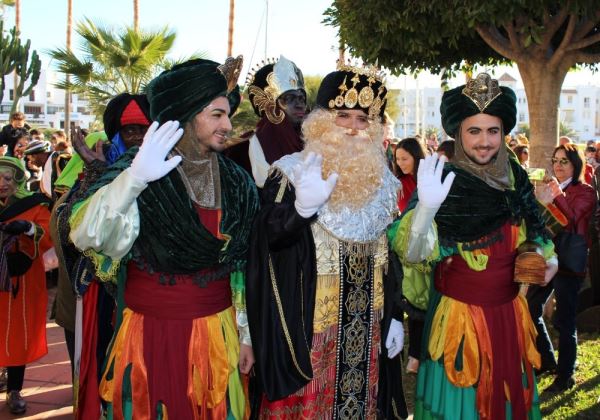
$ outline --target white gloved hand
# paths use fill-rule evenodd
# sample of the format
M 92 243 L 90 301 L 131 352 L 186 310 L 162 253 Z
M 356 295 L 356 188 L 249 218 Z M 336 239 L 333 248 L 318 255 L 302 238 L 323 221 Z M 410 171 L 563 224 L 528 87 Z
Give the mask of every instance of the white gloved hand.
M 417 187 L 419 200 L 416 207 L 411 227 L 412 231 L 419 234 L 426 234 L 430 227 L 437 211 L 447 196 L 456 175 L 452 172 L 448 173 L 442 184 L 441 179 L 444 164 L 447 160 L 445 155 L 438 159 L 437 152 L 420 161 L 417 176 Z
M 338 176 L 336 173 L 331 174 L 326 181 L 322 177 L 322 156 L 311 152 L 306 157 L 303 162 L 294 167 L 294 183 L 296 199 L 294 204 L 298 214 L 304 218 L 309 218 L 315 214 L 326 202 L 329 198 L 336 184 Z
M 392 359 L 398 355 L 402 351 L 404 344 L 404 330 L 402 322 L 392 318 L 385 343 L 385 345 L 388 351 L 388 358 Z
M 454 172 L 450 172 L 446 177 L 443 184 L 441 180 L 444 164 L 447 160 L 445 156 L 438 158 L 437 152 L 432 155 L 427 157 L 420 162 L 417 175 L 417 184 L 419 204 L 424 207 L 438 209 L 446 198 L 448 194 L 455 176 Z
M 162 178 L 180 163 L 182 159 L 181 156 L 175 156 L 165 161 L 168 154 L 183 134 L 183 129 L 179 128 L 179 122 L 175 121 L 167 121 L 159 128 L 158 122 L 153 122 L 148 129 L 144 137 L 142 145 L 128 170 L 131 176 L 147 183 Z

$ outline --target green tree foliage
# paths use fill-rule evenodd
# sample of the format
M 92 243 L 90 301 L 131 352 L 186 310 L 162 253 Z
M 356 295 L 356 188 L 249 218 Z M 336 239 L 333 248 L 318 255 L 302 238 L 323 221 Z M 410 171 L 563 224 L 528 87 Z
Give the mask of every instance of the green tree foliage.
M 233 129 L 232 137 L 240 137 L 245 134 L 255 129 L 257 123 L 259 119 L 256 115 L 249 100 L 246 95 L 243 95 L 242 101 L 231 121 Z
M 371 63 L 377 62 L 397 74 L 407 71 L 429 70 L 447 77 L 474 64 L 491 65 L 513 62 L 518 66 L 528 98 L 531 132 L 536 147 L 533 151 L 533 160 L 540 161 L 549 157 L 558 138 L 557 111 L 560 91 L 564 78 L 569 70 L 579 65 L 595 68 L 600 59 L 600 2 L 596 0 L 427 0 L 334 0 L 332 6 L 325 11 L 325 23 L 337 27 L 341 41 L 346 44 L 351 54 Z
M 561 121 L 559 124 L 559 136 L 566 136 L 571 137 L 576 135 L 576 133 L 574 129 L 566 123 L 565 123 Z
M 68 89 L 73 93 L 85 95 L 90 101 L 90 105 L 97 116 L 102 115 L 105 105 L 112 97 L 123 92 L 136 93 L 142 92 L 146 84 L 161 71 L 172 66 L 176 61 L 168 59 L 167 55 L 173 45 L 176 34 L 166 27 L 157 31 L 134 30 L 131 26 L 116 29 L 102 26 L 87 18 L 77 24 L 76 31 L 82 40 L 79 55 L 64 48 L 59 48 L 49 51 L 50 56 L 54 59 L 58 70 L 64 74 L 70 76 L 69 83 L 65 80 L 56 84 L 57 88 Z M 192 58 L 199 57 L 195 54 Z
M 316 99 L 319 87 L 322 80 L 322 77 L 318 75 L 309 75 L 304 77 L 305 88 L 307 95 L 307 104 L 309 109 L 313 109 L 316 103 Z

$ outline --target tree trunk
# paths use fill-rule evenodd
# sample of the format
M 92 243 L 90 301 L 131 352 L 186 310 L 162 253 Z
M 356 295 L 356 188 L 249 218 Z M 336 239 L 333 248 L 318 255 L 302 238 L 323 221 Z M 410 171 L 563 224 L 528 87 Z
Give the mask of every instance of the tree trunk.
M 17 97 L 16 93 L 16 89 L 18 82 L 18 76 L 16 70 L 14 71 L 13 86 L 13 90 L 14 94 L 13 99 L 13 104 L 11 109 L 11 113 L 18 111 L 20 97 Z M 15 25 L 17 36 L 20 37 L 20 20 L 21 15 L 20 11 L 21 9 L 20 4 L 20 0 L 15 0 Z
M 551 169 L 550 160 L 554 149 L 558 143 L 558 110 L 561 88 L 567 71 L 560 69 L 549 69 L 547 62 L 530 60 L 517 63 L 524 85 L 528 104 L 530 128 L 530 136 L 531 166 L 540 168 Z
M 138 0 L 134 0 L 133 3 L 134 8 L 133 21 L 134 30 L 137 32 L 139 31 L 139 2 Z
M 232 50 L 233 46 L 234 23 L 235 0 L 230 0 L 229 15 L 229 21 L 228 38 L 227 57 L 231 57 L 233 54 Z
M 68 142 L 70 139 L 70 92 L 68 89 L 65 91 L 64 124 L 64 131 Z M 71 43 L 72 21 L 72 0 L 67 0 L 67 24 L 66 43 L 66 47 L 67 51 L 71 51 Z M 67 84 L 69 81 L 69 75 L 66 75 Z

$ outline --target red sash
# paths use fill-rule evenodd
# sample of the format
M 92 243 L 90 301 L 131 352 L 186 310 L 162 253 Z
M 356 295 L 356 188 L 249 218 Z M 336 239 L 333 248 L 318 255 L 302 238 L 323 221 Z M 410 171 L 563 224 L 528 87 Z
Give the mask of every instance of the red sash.
M 435 287 L 442 294 L 465 303 L 481 306 L 495 306 L 512 301 L 518 295 L 519 285 L 513 281 L 514 271 L 515 252 L 499 254 L 495 253 L 489 257 L 486 270 L 476 271 L 469 268 L 465 260 L 458 255 L 446 258 L 442 263 L 437 265 L 435 276 Z

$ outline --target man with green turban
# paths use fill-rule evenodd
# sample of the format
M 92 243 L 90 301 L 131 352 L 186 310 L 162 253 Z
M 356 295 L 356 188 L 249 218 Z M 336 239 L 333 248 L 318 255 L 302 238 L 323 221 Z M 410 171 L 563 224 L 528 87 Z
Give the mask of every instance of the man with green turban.
M 162 73 L 147 86 L 152 123 L 140 147 L 133 147 L 123 154 L 88 191 L 87 197 L 75 204 L 70 221 L 72 242 L 93 260 L 96 276 L 102 281 L 117 283 L 117 324 L 111 347 L 108 352 L 99 392 L 108 407 L 107 418 L 240 419 L 249 414 L 243 375 L 248 373 L 254 361 L 245 311 L 245 267 L 250 227 L 258 206 L 258 196 L 252 180 L 244 170 L 220 154 L 231 129 L 230 118 L 240 101 L 237 84 L 241 63 L 240 57 L 229 59 L 222 65 L 209 60 L 191 60 Z
M 424 331 L 424 341 L 417 381 L 415 419 L 431 418 L 462 419 L 491 418 L 541 418 L 533 367 L 539 368 L 540 356 L 535 347 L 535 332 L 524 297 L 519 294 L 519 284 L 514 281 L 517 248 L 526 241 L 542 253 L 547 266 L 536 274 L 547 283 L 557 270 L 557 262 L 552 243 L 547 236 L 527 174 L 502 140 L 514 127 L 516 120 L 516 97 L 511 89 L 501 86 L 487 74 L 481 74 L 466 84 L 444 93 L 441 106 L 442 123 L 446 133 L 456 139 L 456 153 L 450 165 L 435 153 L 420 163 L 417 178 L 417 193 L 402 216 L 389 230 L 388 237 L 404 268 L 404 281 L 416 286 L 427 284 L 428 288 L 412 287 L 423 292 L 422 299 L 429 299 Z

